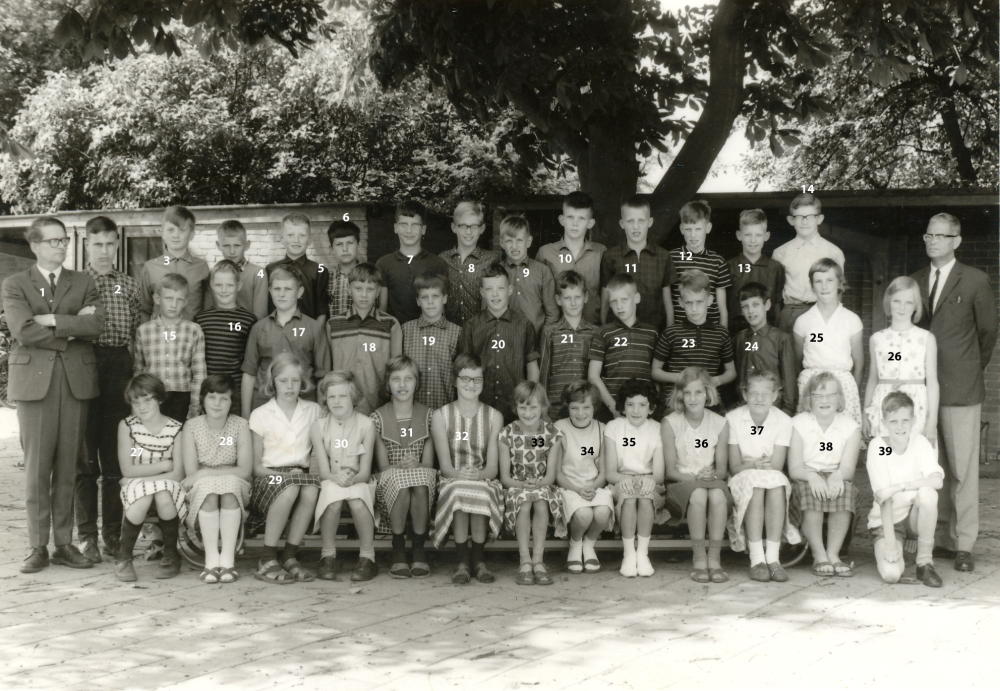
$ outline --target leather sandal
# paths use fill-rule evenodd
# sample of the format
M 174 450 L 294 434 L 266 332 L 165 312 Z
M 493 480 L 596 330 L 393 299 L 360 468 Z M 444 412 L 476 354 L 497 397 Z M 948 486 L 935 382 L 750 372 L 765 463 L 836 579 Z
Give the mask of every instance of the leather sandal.
M 430 576 L 431 572 L 429 564 L 425 562 L 414 562 L 410 570 L 410 576 L 413 578 L 425 578 Z
M 258 570 L 253 574 L 256 580 L 279 585 L 287 585 L 295 582 L 294 578 L 282 568 L 281 564 L 277 560 L 273 559 L 266 562 L 261 560 L 258 565 Z
M 286 572 L 290 574 L 295 581 L 300 583 L 311 582 L 315 580 L 315 575 L 311 572 L 305 569 L 298 560 L 294 558 L 290 558 L 283 563 L 282 566 Z
M 519 585 L 534 585 L 536 581 L 533 569 L 530 562 L 525 562 L 521 564 L 520 568 L 515 577 L 515 583 Z
M 568 560 L 566 563 L 566 569 L 569 573 L 578 574 L 582 573 L 584 570 L 584 563 L 580 560 Z
M 720 565 L 716 567 L 709 567 L 709 575 L 712 583 L 723 583 L 729 580 L 728 574 L 721 568 L 721 562 Z M 710 539 L 708 542 L 708 548 L 723 548 L 729 544 L 725 539 L 719 540 Z
M 539 562 L 532 565 L 532 570 L 534 574 L 534 582 L 538 585 L 552 585 L 554 582 L 548 573 L 544 563 Z
M 209 569 L 205 568 L 198 576 L 200 581 L 206 584 L 217 584 L 220 582 L 221 568 L 215 568 Z
M 710 574 L 707 568 L 694 566 L 691 570 L 689 575 L 692 580 L 699 583 L 707 583 L 711 582 Z M 702 539 L 692 539 L 691 541 L 692 547 L 706 547 L 708 544 L 708 540 Z

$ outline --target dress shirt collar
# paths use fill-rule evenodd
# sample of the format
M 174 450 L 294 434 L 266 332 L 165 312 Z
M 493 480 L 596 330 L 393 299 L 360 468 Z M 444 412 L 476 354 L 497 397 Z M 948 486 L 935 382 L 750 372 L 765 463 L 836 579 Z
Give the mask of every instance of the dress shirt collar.
M 575 332 L 585 330 L 589 326 L 593 327 L 581 316 L 580 324 L 575 328 L 570 324 L 565 316 L 562 316 L 556 325 L 556 329 L 573 331 Z
M 639 323 L 638 317 L 637 316 L 632 326 L 626 325 L 621 319 L 614 315 L 611 316 L 611 322 L 619 328 L 627 330 L 630 330 L 635 327 L 635 325 Z
M 50 274 L 55 274 L 55 281 L 58 286 L 60 276 L 63 269 L 62 265 L 60 265 L 56 268 L 51 270 L 45 270 L 41 268 L 37 263 L 36 268 L 45 281 L 48 282 Z
M 292 321 L 297 319 L 301 321 L 302 313 L 297 307 L 289 321 Z M 277 316 L 277 311 L 276 309 L 267 316 L 280 326 Z
M 804 247 L 806 245 L 816 246 L 820 244 L 823 239 L 820 233 L 818 231 L 813 237 L 807 240 L 797 236 L 791 241 L 793 243 L 793 247 L 797 249 Z
M 467 258 L 471 258 L 476 261 L 482 260 L 485 250 L 477 245 L 472 250 L 467 256 Z M 457 247 L 452 248 L 446 252 L 446 257 L 450 259 L 462 259 L 461 250 Z
M 290 257 L 286 255 L 282 261 L 285 263 L 292 263 L 300 267 L 304 267 L 309 260 L 306 254 L 304 254 L 299 257 L 294 259 Z
M 773 326 L 765 321 L 765 324 L 758 330 L 754 330 L 753 327 L 749 327 L 749 331 L 751 335 L 757 335 L 761 337 L 766 338 Z
M 949 262 L 940 268 L 940 274 L 941 286 L 939 286 L 939 292 L 943 286 L 943 285 L 956 263 L 956 259 L 954 256 Z M 930 281 L 929 286 L 933 286 L 935 273 L 938 269 L 932 264 L 930 266 Z
M 379 320 L 381 317 L 378 308 L 373 305 L 366 316 L 362 318 L 356 306 L 352 304 L 348 309 L 346 313 L 348 320 L 365 321 L 369 319 Z
M 522 262 L 518 263 L 513 262 L 505 253 L 504 258 L 504 265 L 509 269 L 515 269 L 528 266 L 530 260 L 526 255 Z
M 397 249 L 393 254 L 399 261 L 404 261 L 408 263 L 412 262 L 414 260 L 421 260 L 427 255 L 427 251 L 421 247 L 420 251 L 416 254 L 412 256 L 403 254 L 401 250 Z
M 682 324 L 684 328 L 691 329 L 699 329 L 708 326 L 707 320 L 701 324 L 694 324 L 685 316 L 682 320 Z
M 508 322 L 512 321 L 513 315 L 512 309 L 509 307 L 498 317 L 493 315 L 488 309 L 484 310 L 487 315 L 487 321 L 501 320 L 508 321 Z
M 583 245 L 582 251 L 580 255 L 581 256 L 589 251 L 593 251 L 593 244 L 591 240 L 586 240 Z M 558 251 L 564 251 L 571 252 L 567 242 L 566 242 L 564 237 L 558 244 L 557 242 Z M 578 257 L 574 257 L 574 259 L 578 259 Z M 627 249 L 627 243 L 626 246 Z
M 642 253 L 647 253 L 655 255 L 653 247 L 647 238 L 647 242 L 639 254 L 637 252 L 637 256 Z M 630 253 L 635 252 L 627 243 L 622 243 L 623 256 L 627 256 Z
M 444 329 L 447 321 L 443 314 L 439 318 L 436 322 L 432 322 L 427 319 L 423 313 L 417 318 L 417 328 L 437 328 Z
M 172 261 L 184 261 L 188 263 L 193 263 L 193 256 L 190 250 L 190 248 L 186 248 L 184 252 L 180 255 L 175 255 L 168 250 L 165 251 L 163 256 L 169 256 Z
M 241 272 L 247 268 L 249 261 L 245 256 L 236 264 Z
M 108 272 L 104 274 L 102 274 L 95 269 L 88 263 L 86 271 L 95 281 L 95 283 L 105 278 L 114 279 L 121 275 L 125 275 L 112 266 Z

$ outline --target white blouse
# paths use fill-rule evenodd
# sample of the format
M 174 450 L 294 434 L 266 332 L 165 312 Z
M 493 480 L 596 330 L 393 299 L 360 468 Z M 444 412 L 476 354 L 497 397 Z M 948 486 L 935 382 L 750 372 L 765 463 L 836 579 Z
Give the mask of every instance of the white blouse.
M 775 446 L 789 447 L 793 427 L 791 418 L 781 410 L 772 406 L 762 425 L 757 425 L 753 420 L 748 406 L 745 405 L 727 413 L 726 418 L 729 425 L 729 444 L 737 444 L 744 459 L 755 459 L 772 456 Z
M 828 473 L 839 468 L 847 440 L 860 427 L 852 418 L 842 413 L 837 413 L 825 432 L 819 424 L 814 414 L 810 412 L 803 412 L 792 419 L 793 429 L 799 433 L 803 440 L 803 454 L 805 467 L 815 472 Z
M 853 361 L 850 338 L 864 329 L 860 318 L 841 304 L 836 309 L 828 321 L 824 320 L 816 304 L 795 321 L 793 332 L 804 340 L 803 357 L 803 369 L 852 371 Z
M 305 468 L 309 466 L 312 447 L 309 431 L 312 423 L 323 416 L 323 410 L 319 404 L 299 398 L 290 421 L 273 398 L 251 413 L 249 424 L 251 430 L 263 438 L 262 464 L 267 468 L 279 468 L 297 466 Z
M 650 475 L 654 472 L 652 460 L 656 448 L 662 448 L 659 424 L 649 418 L 638 428 L 634 426 L 625 418 L 621 417 L 611 421 L 605 427 L 605 435 L 616 448 L 618 472 L 633 475 Z
M 715 464 L 715 454 L 719 435 L 726 425 L 726 418 L 706 409 L 703 418 L 698 428 L 693 427 L 683 413 L 674 412 L 666 416 L 661 424 L 670 426 L 674 435 L 674 444 L 677 457 L 677 472 L 685 474 L 696 475 L 701 469 Z

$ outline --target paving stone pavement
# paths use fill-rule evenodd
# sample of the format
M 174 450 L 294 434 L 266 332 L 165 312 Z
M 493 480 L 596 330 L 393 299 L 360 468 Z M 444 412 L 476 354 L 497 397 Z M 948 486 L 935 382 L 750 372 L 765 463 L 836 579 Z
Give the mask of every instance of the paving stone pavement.
M 53 566 L 33 576 L 18 573 L 26 544 L 22 472 L 14 411 L 0 410 L 0 685 L 5 689 L 325 690 L 339 683 L 352 690 L 446 691 L 450 689 L 503 690 L 530 687 L 558 689 L 735 688 L 998 687 L 1000 675 L 1000 515 L 997 480 L 982 481 L 982 527 L 975 573 L 961 574 L 939 561 L 944 588 L 881 584 L 864 535 L 856 536 L 849 555 L 858 567 L 854 579 L 816 578 L 803 566 L 791 570 L 788 584 L 750 582 L 744 555 L 727 555 L 724 564 L 732 580 L 722 585 L 701 585 L 688 580 L 689 565 L 657 562 L 653 578 L 625 580 L 617 574 L 616 554 L 603 554 L 606 571 L 592 576 L 559 575 L 552 587 L 520 587 L 514 584 L 515 555 L 490 555 L 499 579 L 494 585 L 451 586 L 448 576 L 454 561 L 437 554 L 430 579 L 403 581 L 389 579 L 385 562 L 380 577 L 357 588 L 345 576 L 338 582 L 272 586 L 252 580 L 253 554 L 237 562 L 242 578 L 232 585 L 202 585 L 189 568 L 170 581 L 154 580 L 155 564 L 137 563 L 138 584 L 118 584 L 107 562 L 85 571 Z M 564 555 L 552 552 L 546 559 L 552 572 L 560 568 Z

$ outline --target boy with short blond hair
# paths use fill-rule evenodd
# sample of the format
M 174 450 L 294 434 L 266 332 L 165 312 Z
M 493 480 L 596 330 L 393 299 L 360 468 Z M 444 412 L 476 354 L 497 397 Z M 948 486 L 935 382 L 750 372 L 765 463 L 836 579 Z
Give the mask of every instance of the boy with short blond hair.
M 445 310 L 449 302 L 448 281 L 441 275 L 431 272 L 426 272 L 415 279 L 414 284 L 422 314 L 418 319 L 409 321 L 402 326 L 403 340 L 403 353 L 418 365 L 420 372 L 420 385 L 413 399 L 433 410 L 442 407 L 455 399 L 454 380 L 452 365 L 457 354 L 461 328 L 444 317 Z
M 161 281 L 167 274 L 178 274 L 184 277 L 189 287 L 187 299 L 182 315 L 183 319 L 189 321 L 203 308 L 209 270 L 207 262 L 191 253 L 189 246 L 195 232 L 195 215 L 184 206 L 175 205 L 165 208 L 161 226 L 164 254 L 146 261 L 139 276 L 140 299 L 140 321 L 145 322 L 158 313 L 154 298 Z
M 606 248 L 603 244 L 586 239 L 595 222 L 592 197 L 581 191 L 574 191 L 564 197 L 561 215 L 557 218 L 564 231 L 562 239 L 539 247 L 536 259 L 548 266 L 556 280 L 565 271 L 575 271 L 584 279 L 587 290 L 587 298 L 583 313 L 583 318 L 595 326 L 600 326 L 601 296 L 601 261 Z
M 264 269 L 250 262 L 244 255 L 251 245 L 245 226 L 239 220 L 225 220 L 218 227 L 216 245 L 222 256 L 222 260 L 234 263 L 239 269 L 237 291 L 235 297 L 237 306 L 253 314 L 255 320 L 263 318 L 268 312 L 268 294 L 267 277 Z M 210 283 L 205 295 L 204 308 L 208 309 L 215 306 L 214 295 Z
M 328 313 L 330 317 L 343 314 L 352 306 L 350 284 L 348 277 L 352 269 L 359 263 L 358 254 L 360 243 L 360 228 L 352 221 L 336 220 L 330 224 L 327 232 L 329 240 L 336 262 L 330 273 L 327 292 L 328 298 Z
M 382 256 L 375 265 L 384 279 L 378 300 L 379 309 L 390 314 L 403 324 L 421 316 L 413 281 L 421 274 L 430 271 L 448 276 L 448 266 L 441 257 L 431 254 L 422 248 L 422 240 L 426 232 L 427 209 L 418 201 L 403 201 L 396 206 L 394 230 L 399 239 L 399 250 Z
M 559 318 L 559 310 L 555 300 L 555 291 L 552 273 L 546 264 L 528 257 L 528 250 L 533 242 L 528 221 L 523 215 L 508 215 L 501 221 L 500 232 L 501 244 L 505 252 L 503 264 L 510 277 L 513 290 L 511 305 L 522 312 L 532 323 L 537 334 L 545 324 L 555 324 Z
M 503 414 L 505 424 L 509 424 L 517 418 L 512 399 L 513 391 L 517 384 L 526 379 L 539 381 L 537 338 L 533 325 L 521 312 L 509 305 L 513 290 L 507 270 L 499 261 L 484 270 L 482 293 L 487 308 L 463 325 L 458 348 L 458 354 L 474 354 L 481 359 L 484 380 L 480 400 Z
M 685 240 L 685 244 L 669 253 L 678 274 L 691 270 L 699 270 L 709 278 L 710 288 L 714 295 L 709 307 L 707 318 L 708 323 L 727 326 L 728 316 L 726 293 L 731 284 L 727 265 L 721 255 L 706 249 L 706 239 L 712 228 L 710 206 L 704 201 L 697 200 L 686 203 L 680 210 L 680 230 Z M 679 285 L 675 282 L 672 287 L 673 319 L 668 319 L 668 326 L 680 321 L 685 317 L 679 290 Z
M 397 320 L 392 316 L 379 310 L 376 306 L 383 283 L 383 276 L 373 264 L 363 263 L 352 268 L 349 277 L 353 305 L 342 314 L 331 317 L 325 326 L 333 361 L 339 370 L 352 372 L 364 396 L 355 406 L 355 411 L 367 416 L 383 404 L 386 363 L 392 358 L 402 354 L 402 330 Z
M 583 314 L 590 294 L 583 276 L 576 271 L 570 270 L 560 273 L 556 279 L 556 301 L 562 311 L 562 317 L 556 324 L 544 326 L 540 340 L 540 382 L 545 388 L 550 403 L 548 414 L 551 421 L 560 419 L 562 392 L 569 383 L 587 378 L 591 344 L 598 331 L 598 327 L 584 319 Z
M 280 240 L 286 252 L 286 256 L 282 259 L 267 265 L 266 272 L 269 277 L 274 268 L 282 264 L 291 264 L 295 266 L 303 282 L 303 290 L 297 306 L 303 315 L 315 320 L 322 326 L 327 317 L 327 310 L 329 272 L 327 267 L 308 258 L 306 253 L 311 241 L 311 221 L 304 213 L 292 212 L 283 217 L 280 224 Z M 273 301 L 268 299 L 268 311 L 272 312 L 275 308 Z
M 747 327 L 747 323 L 742 314 L 740 291 L 743 287 L 751 283 L 757 283 L 766 287 L 770 298 L 770 307 L 768 313 L 768 322 L 775 325 L 780 309 L 780 303 L 785 277 L 784 267 L 777 261 L 763 253 L 763 247 L 770 237 L 765 213 L 760 209 L 748 209 L 741 212 L 739 219 L 739 228 L 736 232 L 737 239 L 742 243 L 742 252 L 727 261 L 731 284 L 731 288 L 727 291 L 728 307 L 728 323 L 730 333 L 735 335 Z
M 810 309 L 817 300 L 810 281 L 809 271 L 815 262 L 824 258 L 831 259 L 845 269 L 845 258 L 841 249 L 821 236 L 818 230 L 824 219 L 820 200 L 810 193 L 798 194 L 792 201 L 786 221 L 795 228 L 796 238 L 778 247 L 773 253 L 773 259 L 782 264 L 785 272 L 785 281 L 782 296 L 783 306 L 778 318 L 777 327 L 791 334 L 796 319 Z
M 187 279 L 182 274 L 167 274 L 160 280 L 154 299 L 157 309 L 156 316 L 138 328 L 135 343 L 133 374 L 149 373 L 160 379 L 165 385 L 167 397 L 160 405 L 161 413 L 182 423 L 200 414 L 200 388 L 207 375 L 203 332 L 197 324 L 182 317 L 188 300 L 189 286 Z
M 602 301 L 601 310 L 601 324 L 609 323 L 609 298 L 608 285 L 612 278 L 622 273 L 631 275 L 641 300 L 636 301 L 638 321 L 659 330 L 674 319 L 670 287 L 676 280 L 675 266 L 667 249 L 649 243 L 648 233 L 653 224 L 648 197 L 633 194 L 622 201 L 620 224 L 625 234 L 625 242 L 621 245 L 608 248 L 603 254 L 601 266 Z
M 483 271 L 501 258 L 500 253 L 480 247 L 478 243 L 485 229 L 485 211 L 480 203 L 472 201 L 460 201 L 455 208 L 451 228 L 457 239 L 456 247 L 442 252 L 439 256 L 447 264 L 448 297 L 445 307 L 445 317 L 454 324 L 463 324 L 484 309 L 481 293 L 481 279 Z

